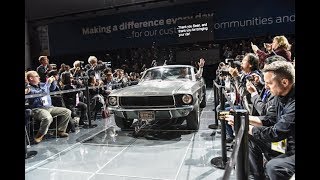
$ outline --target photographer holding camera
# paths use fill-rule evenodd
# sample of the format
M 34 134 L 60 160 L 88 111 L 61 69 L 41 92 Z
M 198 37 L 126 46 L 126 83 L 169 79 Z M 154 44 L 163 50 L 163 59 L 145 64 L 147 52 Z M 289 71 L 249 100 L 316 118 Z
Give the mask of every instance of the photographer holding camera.
M 90 63 L 85 66 L 85 68 L 86 74 L 90 77 L 92 75 L 94 75 L 98 81 L 99 80 L 101 79 L 101 71 L 105 69 L 106 67 L 104 63 L 103 65 L 100 61 L 98 64 L 98 61 L 97 57 L 93 56 L 90 56 L 88 59 L 88 63 Z
M 254 79 L 255 80 L 251 82 L 247 82 L 246 87 L 248 91 L 251 95 L 251 101 L 253 102 L 254 110 L 253 114 L 251 115 L 257 115 L 262 116 L 266 114 L 268 109 L 270 108 L 273 102 L 274 97 L 269 90 L 265 88 L 265 84 L 262 80 L 261 77 L 253 73 L 252 75 Z M 264 67 L 265 67 L 273 62 L 278 61 L 286 61 L 286 59 L 281 56 L 272 56 L 267 58 L 265 62 Z M 257 88 L 255 86 L 261 87 L 262 86 L 261 92 L 258 92 Z
M 230 63 L 226 65 L 224 62 L 220 62 L 217 70 L 216 71 L 216 79 L 217 83 L 224 86 L 225 85 L 225 81 L 229 75 L 230 76 L 231 76 L 229 72 L 230 64 Z
M 84 71 L 83 66 L 84 61 L 76 60 L 73 64 L 73 68 L 70 69 L 70 73 L 71 73 L 73 77 L 77 79 L 77 78 L 82 76 L 84 75 Z
M 291 55 L 291 46 L 285 36 L 275 36 L 272 43 L 264 43 L 264 46 L 267 51 L 268 52 L 261 51 L 257 46 L 252 43 L 251 44 L 252 49 L 255 54 L 259 57 L 259 65 L 260 69 L 262 69 L 265 63 L 266 58 L 267 58 L 274 55 L 278 55 L 284 57 L 287 61 L 292 62 Z
M 40 64 L 37 68 L 36 70 L 40 77 L 40 82 L 46 82 L 47 78 L 47 75 L 49 71 L 53 70 L 52 66 L 49 64 L 49 60 L 47 56 L 40 56 L 38 59 Z
M 76 92 L 66 93 L 62 94 L 66 107 L 70 110 L 71 110 L 72 124 L 69 125 L 71 132 L 74 132 L 74 127 L 76 123 L 75 124 L 74 118 L 78 116 L 75 108 L 77 108 L 80 110 L 79 125 L 84 125 L 88 120 L 89 119 L 87 115 L 87 104 L 83 103 L 80 97 L 82 93 L 81 90 L 80 92 Z M 64 72 L 61 74 L 61 78 L 62 90 L 67 90 L 79 88 L 84 87 L 79 85 L 77 81 L 74 81 L 72 75 L 68 72 Z
M 261 76 L 261 74 L 258 68 L 258 58 L 255 54 L 251 53 L 247 53 L 244 57 L 241 63 L 241 67 L 243 74 L 242 72 L 241 76 L 237 68 L 229 68 L 229 72 L 233 78 L 238 94 L 239 92 L 240 97 L 241 105 L 251 114 L 253 110 L 250 94 L 246 89 L 246 85 L 247 81 L 251 81 L 254 80 L 252 76 L 250 76 L 254 73 L 260 76 Z

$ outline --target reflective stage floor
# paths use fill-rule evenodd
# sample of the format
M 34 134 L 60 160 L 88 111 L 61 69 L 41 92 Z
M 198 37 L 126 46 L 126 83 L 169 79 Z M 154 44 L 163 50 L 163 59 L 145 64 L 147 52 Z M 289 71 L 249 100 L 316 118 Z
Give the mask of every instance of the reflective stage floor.
M 169 180 L 198 180 L 206 179 L 210 180 L 219 179 L 223 176 L 224 170 L 213 167 L 210 162 L 212 158 L 221 156 L 221 141 L 219 132 L 212 134 L 215 130 L 209 129 L 208 125 L 214 123 L 213 98 L 213 89 L 207 89 L 207 107 L 203 109 L 201 114 L 200 127 L 198 132 L 191 132 L 183 130 L 185 122 L 179 127 L 170 127 L 160 132 L 153 130 L 146 131 L 145 136 L 133 137 L 131 131 L 122 131 L 115 125 L 113 115 L 109 119 L 103 120 L 91 121 L 99 126 L 89 129 L 79 129 L 74 133 L 70 133 L 68 138 L 52 138 L 43 140 L 40 144 L 33 145 L 27 150 L 39 152 L 36 156 L 25 160 L 25 179 L 28 180 L 101 180 L 136 180 L 140 179 Z M 233 171 L 230 179 L 236 179 Z M 228 152 L 228 157 L 231 153 L 232 152 Z

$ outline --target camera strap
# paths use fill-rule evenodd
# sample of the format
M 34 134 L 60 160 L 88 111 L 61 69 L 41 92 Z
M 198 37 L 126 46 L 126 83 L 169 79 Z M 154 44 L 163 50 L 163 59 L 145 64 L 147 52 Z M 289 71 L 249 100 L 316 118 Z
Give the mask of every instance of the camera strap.
M 273 49 L 272 52 L 274 55 L 278 55 L 277 54 Z

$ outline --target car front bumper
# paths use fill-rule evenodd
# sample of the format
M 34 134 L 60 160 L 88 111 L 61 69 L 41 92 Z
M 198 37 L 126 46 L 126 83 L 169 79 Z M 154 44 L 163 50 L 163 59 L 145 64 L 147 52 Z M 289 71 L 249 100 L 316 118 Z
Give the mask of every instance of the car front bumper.
M 138 108 L 140 109 L 126 109 L 119 107 L 110 107 L 109 105 L 108 109 L 114 113 L 114 115 L 122 118 L 129 119 L 139 119 L 139 115 L 138 117 L 139 112 L 152 111 L 153 111 L 155 115 L 155 119 L 171 119 L 175 118 L 184 117 L 188 115 L 194 108 L 193 104 L 188 106 L 179 107 L 171 108 L 154 108 L 150 109 L 144 108 L 145 109 Z

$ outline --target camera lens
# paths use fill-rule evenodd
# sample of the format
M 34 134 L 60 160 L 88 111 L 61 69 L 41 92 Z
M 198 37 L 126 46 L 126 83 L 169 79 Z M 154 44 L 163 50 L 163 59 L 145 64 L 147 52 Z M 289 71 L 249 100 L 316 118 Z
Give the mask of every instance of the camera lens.
M 246 78 L 247 80 L 252 81 L 254 80 L 254 77 L 252 75 L 248 75 Z

